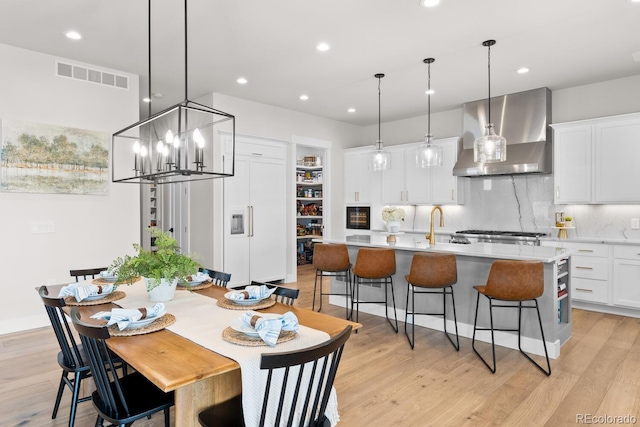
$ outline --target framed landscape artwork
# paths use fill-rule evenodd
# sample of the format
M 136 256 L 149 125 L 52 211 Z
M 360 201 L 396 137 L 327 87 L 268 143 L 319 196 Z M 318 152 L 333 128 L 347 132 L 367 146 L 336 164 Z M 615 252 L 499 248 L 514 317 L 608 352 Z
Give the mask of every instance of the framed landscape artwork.
M 107 195 L 109 186 L 108 160 L 109 154 L 108 147 L 109 137 L 107 133 L 88 130 L 8 119 L 0 119 L 0 191 L 5 192 Z

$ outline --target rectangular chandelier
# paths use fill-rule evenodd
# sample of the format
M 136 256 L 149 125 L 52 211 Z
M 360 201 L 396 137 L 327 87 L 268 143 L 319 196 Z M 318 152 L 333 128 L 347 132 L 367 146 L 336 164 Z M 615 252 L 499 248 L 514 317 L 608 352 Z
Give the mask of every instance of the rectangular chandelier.
M 161 184 L 229 177 L 234 175 L 235 145 L 235 116 L 186 99 L 182 102 L 114 133 L 112 139 L 112 181 L 127 183 L 154 183 Z M 230 136 L 223 145 L 222 134 Z

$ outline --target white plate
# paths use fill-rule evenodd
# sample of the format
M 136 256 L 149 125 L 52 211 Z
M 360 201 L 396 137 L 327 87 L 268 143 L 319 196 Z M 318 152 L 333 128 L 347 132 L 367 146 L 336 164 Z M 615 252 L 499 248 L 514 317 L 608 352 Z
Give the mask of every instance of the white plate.
M 103 275 L 102 273 L 103 272 L 99 273 L 99 278 L 105 281 L 110 282 L 115 282 L 117 279 L 117 275 L 111 274 L 107 275 Z
M 127 327 L 128 328 L 139 328 L 147 325 L 156 320 L 162 316 L 166 313 L 166 309 L 165 309 L 152 318 L 148 318 L 141 320 L 133 322 L 130 322 Z
M 242 305 L 253 305 L 259 302 L 264 299 L 266 299 L 270 297 L 270 295 L 260 298 L 254 298 L 246 300 L 234 300 L 230 298 L 233 292 L 243 291 L 240 289 L 235 291 L 225 293 L 224 297 L 230 301 L 237 304 Z
M 94 295 L 87 296 L 87 297 L 82 300 L 84 301 L 93 301 L 101 299 L 106 297 L 112 293 L 114 291 L 112 290 L 111 292 L 98 294 Z
M 244 323 L 241 318 L 236 318 L 231 322 L 230 327 L 234 330 L 245 334 L 252 337 L 258 337 L 259 335 L 254 328 Z M 259 314 L 255 313 L 261 317 L 268 319 L 279 316 L 280 314 L 266 313 Z
M 196 286 L 206 281 L 211 280 L 211 278 L 207 275 L 198 275 L 197 277 L 196 275 L 196 280 L 193 280 L 185 283 L 183 282 L 179 283 L 182 285 L 188 284 L 190 286 Z

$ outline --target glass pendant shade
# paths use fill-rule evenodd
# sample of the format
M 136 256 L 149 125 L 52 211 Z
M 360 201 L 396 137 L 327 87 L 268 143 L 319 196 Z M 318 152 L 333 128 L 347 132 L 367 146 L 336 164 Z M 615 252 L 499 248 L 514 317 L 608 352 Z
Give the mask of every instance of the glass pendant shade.
M 432 143 L 433 136 L 431 134 L 430 119 L 431 79 L 430 66 L 436 60 L 433 58 L 428 58 L 422 61 L 428 65 L 428 88 L 427 92 L 428 96 L 427 113 L 427 133 L 424 141 L 416 150 L 416 167 L 421 168 L 426 168 L 442 166 L 443 162 L 443 150 L 441 146 Z
M 416 166 L 420 168 L 424 168 L 442 166 L 443 162 L 443 150 L 441 146 L 432 143 L 432 135 L 426 135 L 425 140 L 416 150 Z
M 493 163 L 506 161 L 506 140 L 504 137 L 495 134 L 493 124 L 489 123 L 486 127 L 485 134 L 481 137 L 475 139 L 474 144 L 474 161 L 477 163 Z
M 381 171 L 386 170 L 391 168 L 391 153 L 383 148 L 382 141 L 378 140 L 376 143 L 376 148 L 370 155 L 369 166 L 369 170 L 374 171 Z
M 369 164 L 369 170 L 377 172 L 387 170 L 391 168 L 391 153 L 383 149 L 383 143 L 381 139 L 381 103 L 380 80 L 386 75 L 379 73 L 374 75 L 378 80 L 378 139 L 377 139 L 373 150 L 370 155 Z
M 491 122 L 491 89 L 490 58 L 491 46 L 495 45 L 495 40 L 486 40 L 482 45 L 488 48 L 488 96 L 487 100 L 488 110 L 487 122 L 484 135 L 475 139 L 474 144 L 474 161 L 477 163 L 494 163 L 506 161 L 506 152 L 507 146 L 505 138 L 495 133 L 494 126 Z

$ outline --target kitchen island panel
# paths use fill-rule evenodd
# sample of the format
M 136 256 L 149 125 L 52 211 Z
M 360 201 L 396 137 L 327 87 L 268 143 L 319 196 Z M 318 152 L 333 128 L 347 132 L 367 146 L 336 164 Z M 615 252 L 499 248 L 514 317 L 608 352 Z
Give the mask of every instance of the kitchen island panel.
M 407 298 L 407 285 L 405 277 L 409 272 L 413 256 L 416 252 L 435 251 L 455 253 L 458 271 L 458 281 L 453 287 L 455 295 L 459 335 L 472 338 L 477 294 L 473 286 L 485 284 L 492 264 L 496 259 L 536 259 L 544 262 L 545 293 L 538 300 L 544 329 L 547 348 L 551 357 L 556 358 L 560 353 L 560 347 L 571 337 L 570 298 L 563 298 L 561 303 L 557 298 L 558 264 L 564 260 L 570 261 L 570 251 L 548 251 L 549 248 L 531 247 L 511 248 L 518 245 L 484 244 L 463 245 L 447 244 L 437 244 L 432 248 L 416 248 L 401 244 L 396 246 L 396 273 L 392 278 L 399 321 L 404 321 Z M 523 349 L 542 356 L 543 350 L 535 310 L 527 309 L 523 311 Z M 494 324 L 496 328 L 517 328 L 517 309 L 496 308 L 494 312 Z M 437 312 L 442 310 L 442 297 L 438 295 L 420 295 L 416 300 L 416 312 Z M 390 247 L 384 240 L 380 241 L 373 236 L 373 243 L 360 241 L 354 242 L 346 241 L 351 261 L 355 263 L 357 253 L 360 247 Z M 364 284 L 360 288 L 360 297 L 362 301 L 378 301 L 384 298 L 383 290 L 380 286 Z M 518 348 L 517 337 L 515 333 L 495 331 L 496 344 L 511 348 Z M 442 316 L 416 316 L 416 324 L 438 330 L 443 330 Z M 489 326 L 488 300 L 481 296 L 480 301 L 479 326 Z M 365 304 L 360 306 L 360 311 L 384 317 L 384 304 Z M 448 311 L 447 330 L 454 331 L 451 302 L 447 297 Z M 482 341 L 490 342 L 490 332 L 478 331 L 475 338 Z M 337 305 L 344 305 L 344 297 L 332 296 L 330 302 Z M 420 341 L 421 334 L 417 332 L 416 348 L 426 344 Z M 336 285 L 334 278 L 332 284 L 334 290 L 345 288 L 342 283 Z M 470 343 L 461 345 L 470 351 Z M 559 322 L 560 311 L 562 315 Z

